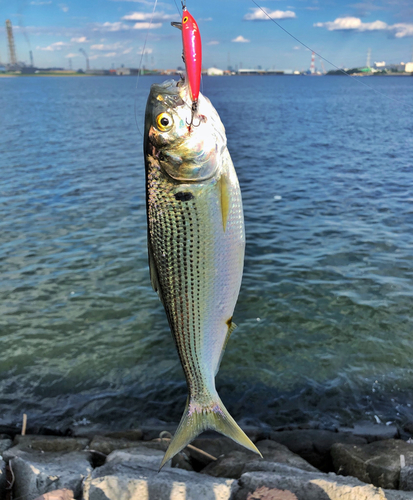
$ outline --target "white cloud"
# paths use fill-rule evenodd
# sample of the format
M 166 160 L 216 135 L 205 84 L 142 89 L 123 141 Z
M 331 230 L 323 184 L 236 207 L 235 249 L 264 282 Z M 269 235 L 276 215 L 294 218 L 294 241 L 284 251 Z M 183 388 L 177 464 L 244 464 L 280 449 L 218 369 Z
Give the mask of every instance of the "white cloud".
M 65 47 L 69 46 L 70 44 L 63 42 L 56 42 L 46 47 L 36 47 L 36 49 L 44 51 L 59 51 L 63 49 Z
M 294 46 L 293 49 L 296 50 L 300 50 L 301 47 L 299 46 Z
M 373 22 L 367 23 L 363 23 L 360 18 L 350 17 L 345 17 L 343 18 L 338 18 L 333 21 L 334 22 L 316 23 L 313 25 L 316 27 L 326 27 L 329 31 L 342 30 L 353 30 L 361 32 L 364 31 L 369 31 L 384 30 L 388 29 L 388 25 L 383 22 L 378 20 Z
M 246 43 L 250 42 L 250 40 L 245 38 L 241 35 L 237 37 L 233 39 L 232 38 L 232 42 Z
M 126 55 L 124 54 L 128 54 L 132 51 L 132 47 L 130 47 L 126 49 L 122 52 L 122 54 Z
M 52 1 L 50 0 L 48 1 L 31 1 L 30 4 L 33 5 L 48 5 L 52 3 Z
M 208 41 L 207 45 L 218 45 L 219 43 L 219 41 L 213 40 L 209 42 Z
M 130 30 L 131 28 L 130 26 L 124 23 L 120 22 L 116 22 L 110 23 L 111 22 L 106 22 L 102 24 L 98 23 L 95 23 L 93 29 L 95 31 L 104 31 L 113 32 Z
M 66 13 L 69 11 L 69 7 L 67 5 L 63 4 L 58 4 L 61 10 Z
M 115 52 L 110 52 L 103 55 L 105 57 L 114 57 L 118 54 Z
M 151 48 L 146 47 L 144 51 L 144 54 L 151 54 L 153 53 L 153 49 Z M 143 47 L 140 47 L 138 52 L 137 53 L 137 54 L 142 55 L 142 53 Z
M 91 45 L 90 49 L 92 50 L 105 51 L 111 51 L 116 50 L 122 48 L 122 44 L 118 42 L 117 43 L 111 44 L 97 44 Z
M 322 27 L 326 28 L 330 31 L 341 30 L 350 30 L 358 32 L 375 31 L 381 30 L 384 31 L 392 32 L 396 38 L 401 38 L 413 36 L 413 23 L 400 23 L 392 25 L 388 25 L 384 22 L 377 20 L 373 22 L 365 23 L 361 21 L 361 19 L 353 17 L 336 18 L 333 22 L 317 23 L 314 24 L 315 27 Z
M 199 21 L 208 22 L 212 21 L 214 19 L 211 17 L 207 17 L 209 18 L 200 18 L 198 19 Z
M 394 36 L 397 38 L 401 38 L 406 37 L 413 36 L 413 24 L 403 23 L 400 23 L 389 26 L 389 30 L 395 31 L 395 32 Z
M 79 43 L 83 43 L 88 41 L 87 38 L 88 37 L 83 36 L 81 37 L 77 37 L 71 38 L 71 42 Z
M 270 20 L 269 17 L 273 19 L 277 19 L 296 18 L 295 12 L 287 10 L 288 11 L 283 11 L 279 10 L 271 11 L 268 9 L 253 8 L 251 12 L 245 15 L 243 19 L 249 21 L 266 21 Z
M 158 22 L 168 21 L 172 21 L 176 20 L 177 16 L 175 15 L 169 15 L 162 12 L 154 13 L 134 12 L 124 16 L 122 18 L 123 21 L 151 21 L 155 23 Z
M 77 53 L 70 53 L 66 55 L 65 58 L 72 58 L 77 57 L 80 55 Z
M 142 22 L 138 22 L 133 25 L 133 29 L 147 29 L 151 28 L 152 29 L 156 29 L 162 27 L 162 23 L 158 23 Z

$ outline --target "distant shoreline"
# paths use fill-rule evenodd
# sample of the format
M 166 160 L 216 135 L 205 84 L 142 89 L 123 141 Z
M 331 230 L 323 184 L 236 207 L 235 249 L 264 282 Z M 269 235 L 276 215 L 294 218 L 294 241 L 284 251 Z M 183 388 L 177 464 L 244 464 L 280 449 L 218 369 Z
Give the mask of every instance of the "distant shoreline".
M 14 74 L 0 73 L 0 78 L 32 77 L 90 77 L 94 76 L 115 78 L 113 77 L 120 77 L 120 75 L 106 75 L 97 74 L 75 73 L 53 73 L 23 74 Z M 389 77 L 393 76 L 400 77 L 412 77 L 413 74 L 409 73 L 394 73 L 372 74 L 358 74 L 356 73 L 349 75 L 353 77 Z M 312 76 L 310 77 L 318 76 L 316 77 L 325 76 L 346 76 L 346 73 L 338 72 L 335 74 L 315 75 L 293 74 L 282 74 L 284 73 L 275 74 L 275 76 L 286 76 L 304 77 Z M 232 76 L 274 76 L 274 74 L 270 75 L 255 73 L 245 73 L 241 75 L 229 75 Z M 139 76 L 176 76 L 173 74 L 143 74 Z M 121 75 L 123 77 L 131 76 L 136 77 L 136 73 L 131 75 Z M 227 75 L 213 75 L 213 77 L 222 76 L 229 76 Z

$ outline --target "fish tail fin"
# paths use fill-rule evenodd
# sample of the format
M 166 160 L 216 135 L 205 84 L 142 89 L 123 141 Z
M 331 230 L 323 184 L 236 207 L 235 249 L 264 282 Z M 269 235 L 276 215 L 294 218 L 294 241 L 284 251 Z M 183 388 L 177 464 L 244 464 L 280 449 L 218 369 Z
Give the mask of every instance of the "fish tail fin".
M 185 447 L 202 432 L 208 429 L 214 430 L 232 439 L 236 442 L 263 457 L 257 448 L 238 425 L 229 413 L 216 393 L 208 405 L 202 405 L 198 402 L 189 398 L 187 400 L 186 407 L 180 423 L 176 432 L 166 452 L 159 469 L 160 471 L 164 465 Z

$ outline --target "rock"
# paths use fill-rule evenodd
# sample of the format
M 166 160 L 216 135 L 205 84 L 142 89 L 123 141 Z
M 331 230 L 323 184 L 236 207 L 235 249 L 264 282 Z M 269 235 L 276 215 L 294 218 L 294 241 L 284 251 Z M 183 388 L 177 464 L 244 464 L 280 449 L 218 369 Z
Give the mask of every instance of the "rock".
M 413 464 L 413 446 L 401 440 L 385 440 L 383 441 L 375 441 L 366 445 L 353 445 L 337 444 L 333 446 L 332 451 L 333 462 L 335 469 L 338 474 L 354 476 L 363 481 L 383 488 L 394 489 L 398 489 L 400 477 L 401 467 L 400 456 L 404 455 L 406 464 Z
M 171 433 L 169 434 L 174 435 L 178 425 L 176 424 L 158 424 L 154 425 L 145 425 L 141 427 L 143 434 L 143 440 L 147 441 L 159 438 L 160 434 L 165 431 Z
M 362 422 L 355 425 L 351 428 L 339 428 L 339 432 L 352 435 L 357 437 L 361 437 L 367 440 L 368 443 L 380 440 L 394 439 L 399 437 L 399 431 L 395 425 L 385 425 L 375 424 L 368 422 Z
M 257 442 L 257 446 L 265 459 L 261 461 L 256 454 L 247 450 L 242 451 L 234 450 L 225 455 L 219 457 L 217 461 L 212 462 L 203 469 L 201 473 L 211 475 L 215 477 L 239 478 L 243 472 L 250 471 L 249 464 L 269 463 L 274 462 L 283 463 L 305 470 L 318 472 L 316 469 L 303 459 L 293 453 L 286 447 L 274 441 L 268 440 Z M 259 468 L 254 470 L 264 470 Z
M 73 491 L 71 490 L 66 489 L 62 489 L 60 490 L 56 490 L 52 492 L 46 493 L 35 499 L 36 500 L 74 500 Z
M 324 472 L 330 472 L 334 470 L 330 452 L 334 443 L 359 444 L 366 444 L 367 442 L 364 438 L 353 435 L 349 433 L 334 432 L 325 430 L 309 429 L 296 429 L 298 430 L 271 432 L 271 439 L 286 446 L 289 450 L 301 457 L 313 466 Z
M 52 452 L 68 452 L 83 451 L 88 445 L 90 441 L 86 438 L 74 438 L 70 437 L 26 435 L 24 436 L 16 435 L 14 441 L 15 446 L 5 451 L 4 456 L 5 459 L 9 460 L 18 454 L 19 451 L 29 452 L 33 451 Z
M 190 444 L 216 458 L 226 454 L 232 451 L 237 451 L 244 452 L 246 449 L 229 438 L 216 436 L 212 438 L 197 438 Z M 187 451 L 194 460 L 205 466 L 214 461 L 203 454 L 202 454 L 192 448 L 188 447 Z
M 29 453 L 20 451 L 18 456 L 12 459 L 11 463 L 15 477 L 15 482 L 13 490 L 14 498 L 34 498 L 54 490 L 66 488 L 72 490 L 75 497 L 81 496 L 83 480 L 91 473 L 92 469 L 90 462 L 90 454 L 85 452 L 55 453 L 47 453 L 35 452 Z
M 106 464 L 111 464 L 128 463 L 128 465 L 134 464 L 143 467 L 149 467 L 158 472 L 164 453 L 163 451 L 149 448 L 144 446 L 139 447 L 113 451 L 106 459 Z M 163 467 L 166 468 L 171 468 L 171 460 Z
M 0 457 L 0 500 L 2 500 L 6 498 L 6 489 L 7 485 L 6 472 L 6 464 Z
M 121 439 L 102 436 L 95 436 L 90 445 L 90 449 L 104 454 L 108 455 L 114 451 L 120 449 L 135 448 L 139 446 L 148 447 L 155 449 L 160 449 L 166 451 L 169 442 L 153 441 L 154 442 L 146 441 L 130 441 L 125 439 Z
M 399 489 L 405 491 L 413 491 L 413 465 L 409 465 L 411 466 L 406 466 L 401 468 L 400 474 L 400 478 Z
M 201 472 L 201 474 L 206 474 L 215 477 L 223 477 L 237 479 L 241 476 L 245 465 L 252 457 L 252 453 L 234 450 L 225 455 L 221 455 L 217 461 L 210 462 Z
M 138 441 L 143 439 L 143 431 L 140 429 L 131 429 L 129 430 L 110 432 L 105 433 L 104 436 L 115 439 L 123 439 L 131 441 Z
M 326 474 L 304 471 L 281 464 L 273 464 L 278 466 L 271 472 L 248 472 L 242 475 L 239 481 L 239 489 L 232 500 L 246 500 L 249 494 L 264 486 L 270 490 L 274 489 L 283 490 L 295 494 L 298 500 L 412 500 L 412 493 L 389 490 L 382 490 L 371 485 L 367 485 L 354 478 L 337 476 L 333 473 Z
M 229 500 L 237 488 L 237 482 L 229 479 L 213 478 L 193 472 L 171 468 L 164 470 L 158 474 L 157 470 L 149 467 L 142 467 L 129 461 L 124 463 L 109 463 L 93 471 L 92 476 L 86 481 L 84 489 L 84 500 L 171 500 Z
M 13 442 L 12 441 L 11 439 L 0 439 L 0 456 L 2 456 L 4 452 L 5 451 L 12 447 Z
M 275 488 L 270 489 L 264 486 L 259 488 L 254 492 L 248 494 L 247 500 L 298 500 L 296 496 L 292 493 L 288 491 L 284 490 L 274 489 Z
M 131 448 L 125 448 L 121 450 L 115 450 L 106 458 L 106 463 L 114 461 L 134 461 L 138 463 L 145 457 L 151 457 L 151 461 L 153 462 L 153 467 L 158 470 L 167 447 L 167 443 L 153 442 L 139 442 L 139 447 L 135 441 L 135 447 Z M 181 468 L 187 470 L 193 471 L 193 469 L 189 459 L 184 453 L 178 453 L 175 457 L 164 466 L 167 467 Z M 121 460 L 120 460 L 116 457 L 121 457 Z

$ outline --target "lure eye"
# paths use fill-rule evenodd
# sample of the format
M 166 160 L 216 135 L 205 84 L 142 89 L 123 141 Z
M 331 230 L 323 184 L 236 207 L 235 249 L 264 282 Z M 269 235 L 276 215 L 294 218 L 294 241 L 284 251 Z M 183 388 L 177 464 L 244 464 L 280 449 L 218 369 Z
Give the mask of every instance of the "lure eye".
M 168 130 L 172 127 L 173 123 L 172 117 L 167 113 L 163 112 L 163 113 L 159 114 L 156 119 L 157 127 L 159 130 L 163 132 Z
M 186 15 L 183 19 L 183 24 L 187 23 L 188 19 L 188 18 Z

